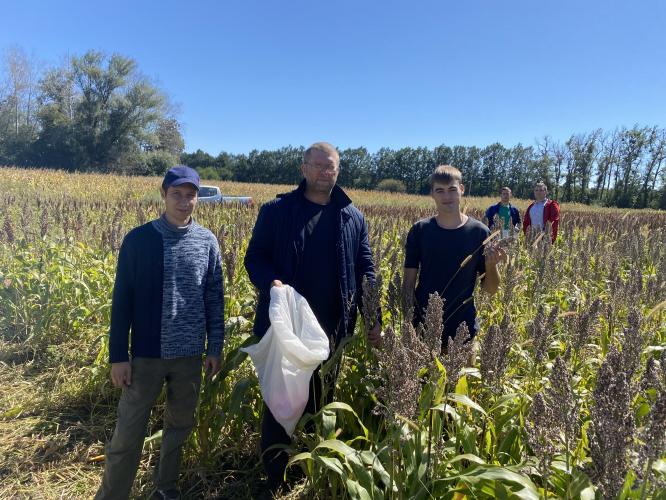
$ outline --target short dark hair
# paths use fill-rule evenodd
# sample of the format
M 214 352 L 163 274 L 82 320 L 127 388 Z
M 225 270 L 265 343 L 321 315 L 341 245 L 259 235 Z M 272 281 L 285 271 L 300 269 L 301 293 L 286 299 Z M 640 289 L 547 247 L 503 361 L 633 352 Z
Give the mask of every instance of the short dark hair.
M 435 183 L 449 184 L 456 180 L 460 183 L 462 183 L 462 175 L 459 169 L 453 166 L 449 165 L 439 165 L 434 171 L 431 176 L 430 181 L 430 186 L 432 191 Z

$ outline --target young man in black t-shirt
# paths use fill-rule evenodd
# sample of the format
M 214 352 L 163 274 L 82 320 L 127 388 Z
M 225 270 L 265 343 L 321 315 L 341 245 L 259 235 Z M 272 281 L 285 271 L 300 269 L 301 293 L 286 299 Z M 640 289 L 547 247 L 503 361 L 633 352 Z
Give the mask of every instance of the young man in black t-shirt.
M 445 300 L 443 317 L 444 327 L 442 334 L 443 347 L 447 346 L 448 338 L 455 336 L 456 329 L 462 322 L 466 322 L 471 336 L 477 333 L 476 311 L 472 297 L 477 276 L 483 274 L 482 287 L 488 293 L 493 294 L 497 291 L 500 279 L 496 265 L 506 257 L 502 249 L 492 244 L 483 245 L 490 233 L 487 227 L 477 220 L 460 212 L 460 204 L 464 191 L 460 170 L 448 165 L 442 165 L 436 168 L 431 178 L 431 195 L 436 205 L 438 215 L 416 222 L 410 230 L 406 242 L 403 284 L 403 296 L 406 304 L 414 304 L 414 324 L 422 322 L 430 294 L 436 292 Z

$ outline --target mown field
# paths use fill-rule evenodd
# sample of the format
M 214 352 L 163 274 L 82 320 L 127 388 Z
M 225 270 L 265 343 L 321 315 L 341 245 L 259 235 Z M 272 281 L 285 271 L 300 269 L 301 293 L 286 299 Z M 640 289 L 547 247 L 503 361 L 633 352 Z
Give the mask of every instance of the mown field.
M 343 359 L 334 403 L 314 416 L 316 432 L 308 435 L 298 426 L 290 470 L 294 487 L 284 498 L 666 498 L 666 213 L 615 210 L 563 205 L 559 239 L 553 246 L 546 237 L 527 241 L 521 234 L 505 243 L 511 259 L 501 268 L 502 286 L 492 299 L 480 293 L 476 299 L 482 325 L 474 367 L 465 366 L 470 344 L 454 343 L 443 356 L 434 334 L 441 304 L 431 303 L 431 321 L 416 333 L 405 321 L 399 298 L 404 239 L 411 224 L 433 212 L 430 198 L 351 190 L 350 195 L 366 216 L 381 283 L 366 297 L 381 302 L 385 332 L 384 348 L 376 352 L 364 343 L 365 321 L 359 321 L 358 333 L 335 354 Z M 113 431 L 118 391 L 110 387 L 106 340 L 117 251 L 127 230 L 160 214 L 159 179 L 70 174 L 60 172 L 3 168 L 0 182 L 0 498 L 84 498 L 93 496 L 102 475 L 104 444 Z M 237 348 L 251 339 L 255 292 L 241 264 L 259 204 L 292 187 L 285 186 L 218 183 L 227 195 L 251 194 L 258 203 L 254 208 L 198 206 L 195 219 L 218 235 L 224 259 L 227 333 L 222 372 L 203 387 L 196 428 L 187 444 L 181 487 L 188 498 L 253 498 L 260 493 L 263 479 L 259 453 L 260 394 L 252 365 Z M 151 420 L 134 493 L 139 499 L 152 492 L 150 474 L 160 446 L 160 402 Z M 467 198 L 466 212 L 478 218 L 493 199 Z M 528 201 L 516 200 L 522 210 Z

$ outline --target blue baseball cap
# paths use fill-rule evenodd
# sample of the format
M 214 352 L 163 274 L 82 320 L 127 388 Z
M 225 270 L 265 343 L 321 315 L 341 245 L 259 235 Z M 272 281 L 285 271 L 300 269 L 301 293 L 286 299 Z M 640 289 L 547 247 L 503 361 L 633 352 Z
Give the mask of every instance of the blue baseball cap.
M 165 175 L 162 185 L 163 189 L 166 190 L 170 187 L 190 183 L 199 191 L 200 178 L 197 172 L 193 168 L 183 165 L 178 165 L 168 170 Z

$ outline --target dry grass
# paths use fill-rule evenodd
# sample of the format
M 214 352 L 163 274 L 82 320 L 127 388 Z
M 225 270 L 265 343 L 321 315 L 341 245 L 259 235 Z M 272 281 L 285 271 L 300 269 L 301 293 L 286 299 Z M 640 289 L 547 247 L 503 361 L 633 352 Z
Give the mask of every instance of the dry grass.
M 62 368 L 50 368 L 41 366 L 15 344 L 0 339 L 0 498 L 58 499 L 63 498 L 91 498 L 98 488 L 103 471 L 103 462 L 92 459 L 104 454 L 104 444 L 114 430 L 117 393 L 108 384 L 93 394 L 81 387 L 81 381 L 77 374 Z M 193 463 L 183 463 L 181 486 L 185 498 L 253 499 L 261 497 L 264 478 L 261 466 L 258 462 L 257 435 L 248 429 L 248 436 L 233 452 L 242 456 L 234 456 L 235 468 L 225 466 L 221 461 L 218 466 L 204 469 Z M 152 469 L 158 458 L 158 447 L 148 445 L 144 451 L 132 494 L 132 498 L 148 498 L 152 493 Z M 159 418 L 163 407 L 158 403 L 151 419 L 149 432 L 160 427 Z M 281 498 L 301 498 L 302 486 L 296 485 L 291 492 Z M 68 353 L 70 346 L 61 346 Z
M 123 199 L 146 200 L 158 200 L 161 179 L 156 177 L 135 176 L 131 177 L 119 175 L 72 173 L 54 170 L 40 170 L 39 175 L 35 175 L 35 169 L 25 169 L 2 167 L 3 174 L 2 185 L 4 194 L 15 194 L 19 199 L 29 195 L 45 198 L 69 196 L 75 195 L 77 200 L 93 200 L 115 201 Z M 428 196 L 348 189 L 350 196 L 358 206 L 407 207 L 432 209 L 432 199 Z M 256 202 L 262 203 L 272 199 L 278 194 L 292 190 L 296 186 L 273 184 L 259 184 L 204 180 L 206 184 L 219 186 L 225 195 L 251 195 Z M 465 202 L 470 209 L 484 210 L 490 205 L 499 201 L 499 197 L 483 197 L 465 196 Z M 593 207 L 576 203 L 563 203 L 562 207 L 563 211 L 577 212 L 589 210 L 619 213 L 627 211 L 622 209 Z M 529 200 L 515 199 L 511 201 L 522 211 L 528 207 Z M 649 210 L 632 210 L 631 213 L 652 212 Z
M 99 480 L 100 468 L 88 460 L 102 446 L 99 436 L 104 434 L 103 428 L 106 424 L 106 418 L 100 413 L 91 415 L 85 407 L 77 406 L 67 395 L 66 385 L 55 383 L 62 374 L 55 370 L 41 370 L 12 344 L 3 341 L 0 346 L 0 439 L 0 498 L 84 498 L 92 496 Z

